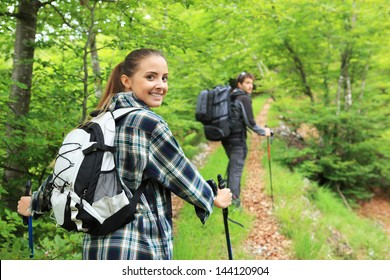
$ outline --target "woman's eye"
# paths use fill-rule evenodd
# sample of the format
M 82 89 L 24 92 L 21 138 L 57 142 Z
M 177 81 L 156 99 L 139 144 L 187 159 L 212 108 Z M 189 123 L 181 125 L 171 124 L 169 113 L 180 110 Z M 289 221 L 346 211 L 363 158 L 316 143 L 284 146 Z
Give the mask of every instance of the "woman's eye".
M 146 76 L 146 79 L 151 81 L 155 78 L 151 75 L 147 75 L 149 76 Z
M 168 81 L 168 77 L 163 77 L 162 80 L 166 82 Z

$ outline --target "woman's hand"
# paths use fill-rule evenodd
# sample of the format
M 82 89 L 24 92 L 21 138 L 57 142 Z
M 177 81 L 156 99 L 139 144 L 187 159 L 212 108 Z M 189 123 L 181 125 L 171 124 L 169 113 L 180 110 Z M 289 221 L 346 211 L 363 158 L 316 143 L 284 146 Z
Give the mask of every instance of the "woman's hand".
M 23 216 L 27 216 L 25 217 L 31 216 L 30 201 L 31 203 L 31 196 L 22 196 L 18 202 L 17 211 L 17 212 Z
M 218 189 L 217 195 L 214 200 L 214 205 L 219 208 L 223 208 L 222 209 L 226 208 L 231 204 L 232 198 L 232 194 L 230 189 L 229 188 L 226 188 L 222 189 Z

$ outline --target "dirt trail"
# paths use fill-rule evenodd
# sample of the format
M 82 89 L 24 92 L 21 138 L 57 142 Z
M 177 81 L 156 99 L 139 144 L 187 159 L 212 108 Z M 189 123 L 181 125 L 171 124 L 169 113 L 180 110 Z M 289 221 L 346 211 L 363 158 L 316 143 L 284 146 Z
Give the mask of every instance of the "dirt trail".
M 267 182 L 269 182 L 269 176 L 262 165 L 262 159 L 267 150 L 262 149 L 262 141 L 266 141 L 266 138 L 260 137 L 256 134 L 252 132 L 248 156 L 245 169 L 246 168 L 248 175 L 247 185 L 242 187 L 241 196 L 242 204 L 245 210 L 255 215 L 256 218 L 248 238 L 245 243 L 245 246 L 249 252 L 253 254 L 254 259 L 279 260 L 287 260 L 291 258 L 290 252 L 291 242 L 282 235 L 279 231 L 279 226 L 277 221 L 272 212 L 272 201 L 270 197 L 264 193 Z M 263 127 L 266 125 L 268 111 L 272 103 L 272 99 L 268 99 L 262 110 L 256 119 L 256 123 Z

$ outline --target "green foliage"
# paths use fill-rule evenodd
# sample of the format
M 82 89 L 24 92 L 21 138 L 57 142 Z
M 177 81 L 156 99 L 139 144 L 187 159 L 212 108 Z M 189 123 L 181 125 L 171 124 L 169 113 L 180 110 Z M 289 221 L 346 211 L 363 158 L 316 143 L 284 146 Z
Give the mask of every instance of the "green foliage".
M 334 189 L 340 188 L 344 194 L 356 199 L 362 199 L 369 198 L 373 187 L 387 188 L 390 183 L 388 175 L 390 171 L 389 157 L 390 153 L 384 134 L 389 125 L 389 119 L 382 114 L 372 113 L 378 108 L 369 102 L 358 107 L 354 107 L 337 115 L 334 106 L 305 106 L 301 103 L 296 101 L 279 106 L 280 111 L 287 112 L 281 108 L 300 106 L 300 110 L 284 114 L 285 122 L 297 130 L 301 124 L 305 124 L 314 129 L 316 135 L 305 139 L 304 147 L 296 149 L 290 147 L 277 155 L 277 159 L 300 171 L 311 179 L 315 180 L 322 184 L 326 184 Z
M 36 257 L 37 259 L 56 260 L 68 260 L 66 259 L 76 260 L 81 259 L 82 250 L 81 246 L 82 242 L 82 234 L 78 233 L 71 234 L 67 233 L 62 236 L 60 235 L 56 235 L 52 238 L 45 237 L 40 240 L 40 250 Z
M 47 260 L 66 260 L 81 259 L 82 246 L 82 238 L 83 234 L 77 233 L 71 233 L 56 227 L 55 223 L 50 217 L 44 217 L 37 220 L 33 220 L 33 233 L 34 259 Z M 21 216 L 15 212 L 5 209 L 0 219 L 0 259 L 14 260 L 29 259 L 30 255 L 28 236 L 28 230 L 27 226 L 23 224 Z
M 297 259 L 388 259 L 390 245 L 389 240 L 383 228 L 379 227 L 375 222 L 359 216 L 345 207 L 342 200 L 331 188 L 324 186 L 320 187 L 317 183 L 307 179 L 308 168 L 295 168 L 295 173 L 287 169 L 285 165 L 280 163 L 293 148 L 287 147 L 285 142 L 276 135 L 271 147 L 272 155 L 273 190 L 275 203 L 275 214 L 280 222 L 282 233 L 292 240 L 295 255 Z M 297 101 L 290 101 L 283 104 L 278 102 L 273 104 L 268 118 L 280 117 L 280 108 L 294 108 Z M 312 171 L 322 167 L 316 163 L 310 166 Z M 294 128 L 297 119 L 287 118 Z M 264 155 L 263 164 L 268 170 L 268 160 Z M 267 184 L 267 192 L 270 196 L 270 186 Z M 317 149 L 313 145 L 308 149 Z M 307 152 L 309 156 L 317 154 Z M 324 113 L 313 116 L 327 115 Z M 305 116 L 304 112 L 298 116 Z M 301 153 L 302 150 L 293 149 Z M 303 169 L 307 173 L 300 173 Z M 383 130 L 377 133 L 382 134 Z

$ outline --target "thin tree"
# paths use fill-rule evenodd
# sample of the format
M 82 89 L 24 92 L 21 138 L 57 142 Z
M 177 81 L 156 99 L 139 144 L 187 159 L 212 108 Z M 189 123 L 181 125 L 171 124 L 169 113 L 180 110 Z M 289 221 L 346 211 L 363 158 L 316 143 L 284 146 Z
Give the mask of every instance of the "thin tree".
M 28 113 L 30 104 L 33 69 L 35 45 L 35 39 L 37 27 L 39 9 L 53 1 L 42 2 L 38 0 L 19 0 L 17 9 L 15 13 L 8 13 L 7 16 L 16 18 L 16 24 L 12 76 L 12 85 L 10 91 L 10 101 L 8 104 L 9 109 L 6 127 L 6 132 L 8 139 L 12 139 L 14 135 L 19 135 L 25 133 L 25 125 L 23 120 Z M 28 173 L 27 161 L 14 156 L 25 149 L 23 142 L 12 145 L 7 145 L 6 157 L 13 160 L 7 161 L 4 172 L 3 182 L 10 194 L 9 198 L 16 197 L 11 194 L 21 192 L 20 180 Z M 15 208 L 16 202 L 10 199 L 6 202 L 13 208 Z

